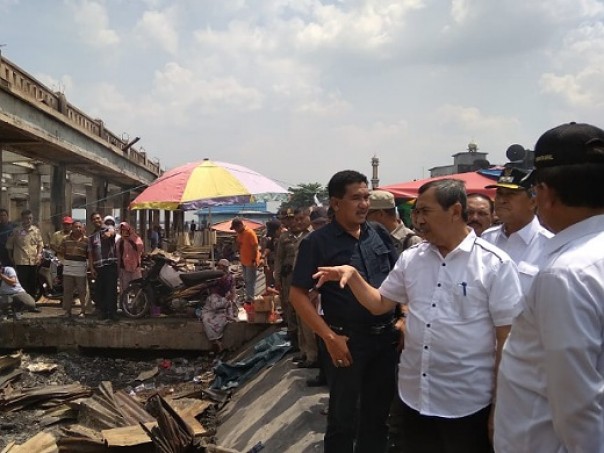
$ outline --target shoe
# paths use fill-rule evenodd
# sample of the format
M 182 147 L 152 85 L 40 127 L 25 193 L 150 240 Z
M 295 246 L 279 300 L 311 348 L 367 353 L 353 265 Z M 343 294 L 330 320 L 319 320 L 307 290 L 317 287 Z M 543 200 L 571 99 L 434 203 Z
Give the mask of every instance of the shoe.
M 297 363 L 297 368 L 319 368 L 319 365 L 317 361 L 312 362 L 307 360 Z
M 40 313 L 41 311 L 38 307 L 34 307 L 36 308 L 30 309 L 30 312 L 36 313 Z
M 301 354 L 293 357 L 292 362 L 296 364 L 299 363 L 305 362 L 306 360 L 306 356 L 302 354 Z
M 316 387 L 327 386 L 327 381 L 319 375 L 318 374 L 315 378 L 311 378 L 306 380 L 306 385 L 309 387 Z

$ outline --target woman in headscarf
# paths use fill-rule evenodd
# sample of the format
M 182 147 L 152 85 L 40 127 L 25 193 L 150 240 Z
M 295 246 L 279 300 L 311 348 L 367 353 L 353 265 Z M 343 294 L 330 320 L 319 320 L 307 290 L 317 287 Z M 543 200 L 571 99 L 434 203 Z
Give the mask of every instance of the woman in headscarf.
M 116 241 L 116 255 L 118 260 L 118 264 L 120 291 L 123 292 L 127 287 L 131 280 L 142 278 L 142 270 L 141 266 L 142 254 L 144 250 L 144 244 L 142 240 L 137 234 L 135 230 L 126 222 L 122 222 L 119 226 L 120 237 Z
M 225 273 L 221 280 L 214 287 L 212 292 L 202 308 L 201 315 L 201 320 L 204 326 L 204 330 L 208 338 L 213 344 L 217 352 L 222 352 L 223 349 L 221 341 L 226 324 L 236 319 L 237 312 L 237 308 L 234 300 L 235 294 L 233 282 L 233 278 L 229 270 L 230 261 L 222 259 L 217 262 L 217 267 Z

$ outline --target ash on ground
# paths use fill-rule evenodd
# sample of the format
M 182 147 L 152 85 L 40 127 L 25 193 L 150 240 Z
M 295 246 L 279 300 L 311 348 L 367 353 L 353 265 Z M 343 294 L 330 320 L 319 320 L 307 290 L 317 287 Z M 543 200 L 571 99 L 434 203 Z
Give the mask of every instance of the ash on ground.
M 20 378 L 10 383 L 11 391 L 19 391 L 26 388 L 40 388 L 77 383 L 95 389 L 104 381 L 111 381 L 114 390 L 124 389 L 127 393 L 145 399 L 156 393 L 167 395 L 180 392 L 186 392 L 189 387 L 208 388 L 213 378 L 212 370 L 216 360 L 215 356 L 177 357 L 145 357 L 141 361 L 140 354 L 129 357 L 94 356 L 72 352 L 58 353 L 23 353 L 20 368 L 23 372 Z M 0 450 L 13 441 L 20 444 L 41 431 L 46 430 L 58 435 L 61 427 L 75 422 L 64 422 L 48 426 L 41 423 L 45 410 L 34 408 L 0 413 Z M 213 432 L 216 424 L 213 415 L 215 411 L 209 409 L 200 421 L 208 431 Z

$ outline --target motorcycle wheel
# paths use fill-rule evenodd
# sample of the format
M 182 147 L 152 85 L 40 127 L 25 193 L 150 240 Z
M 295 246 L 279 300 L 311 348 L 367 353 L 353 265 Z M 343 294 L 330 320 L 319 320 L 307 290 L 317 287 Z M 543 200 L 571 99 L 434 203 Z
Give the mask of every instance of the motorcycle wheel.
M 131 285 L 122 293 L 120 301 L 124 314 L 130 318 L 141 318 L 145 316 L 149 313 L 152 300 L 152 295 L 140 285 Z

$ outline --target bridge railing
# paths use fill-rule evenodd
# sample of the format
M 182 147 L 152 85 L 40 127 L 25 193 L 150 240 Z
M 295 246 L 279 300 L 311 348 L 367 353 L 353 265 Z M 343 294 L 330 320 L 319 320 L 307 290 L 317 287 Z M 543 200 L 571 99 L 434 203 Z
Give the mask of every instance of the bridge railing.
M 64 94 L 59 92 L 54 92 L 22 69 L 5 58 L 0 56 L 0 85 L 29 99 L 35 104 L 40 103 L 64 116 L 70 124 L 79 129 L 85 131 L 106 141 L 115 152 L 144 167 L 156 175 L 161 175 L 160 162 L 148 158 L 145 152 L 139 151 L 131 147 L 127 148 L 127 142 L 105 128 L 102 120 L 92 118 L 76 107 L 68 102 Z

